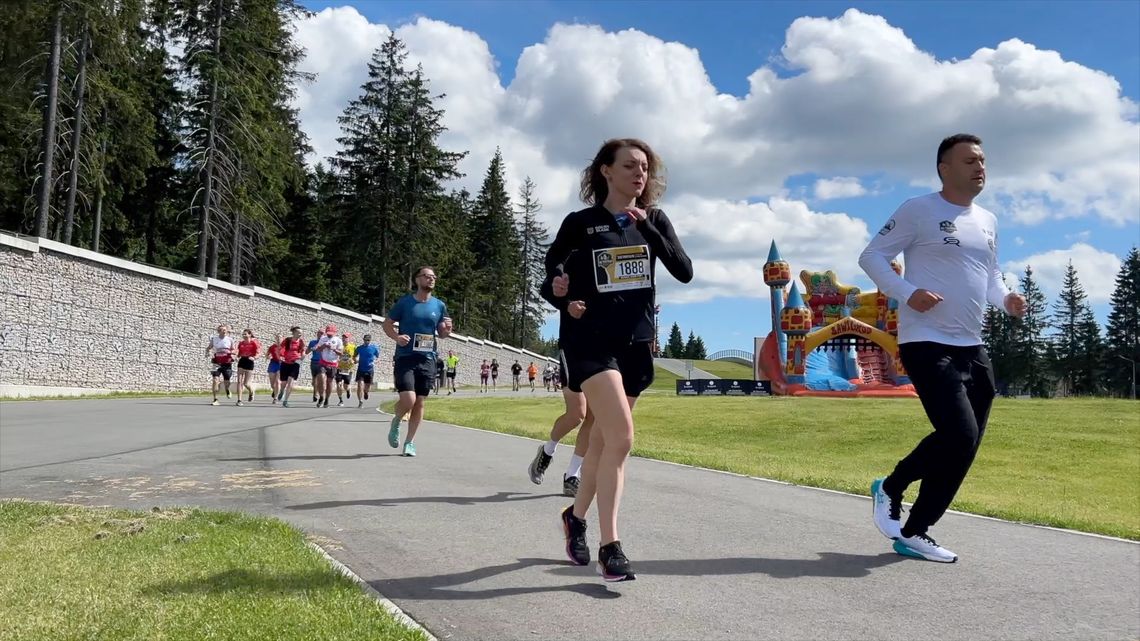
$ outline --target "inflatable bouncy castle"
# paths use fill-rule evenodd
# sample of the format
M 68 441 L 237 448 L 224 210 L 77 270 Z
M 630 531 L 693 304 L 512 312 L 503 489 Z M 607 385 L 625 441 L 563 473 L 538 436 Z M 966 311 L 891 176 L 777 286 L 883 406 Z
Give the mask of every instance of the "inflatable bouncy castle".
M 756 369 L 762 380 L 769 380 L 772 394 L 808 396 L 859 397 L 912 397 L 916 395 L 899 358 L 897 338 L 897 318 L 898 302 L 876 291 L 863 294 L 857 287 L 842 285 L 834 272 L 800 272 L 800 283 L 792 282 L 790 265 L 782 259 L 773 240 L 763 271 L 765 283 L 771 288 L 772 330 L 755 353 Z M 891 266 L 901 275 L 901 267 L 894 261 Z

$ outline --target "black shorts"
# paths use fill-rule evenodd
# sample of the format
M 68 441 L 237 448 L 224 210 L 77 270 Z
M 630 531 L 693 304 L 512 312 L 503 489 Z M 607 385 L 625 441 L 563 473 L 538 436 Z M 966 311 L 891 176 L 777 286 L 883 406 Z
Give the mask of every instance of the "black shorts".
M 238 363 L 238 369 L 243 370 L 251 371 L 255 368 L 254 361 L 251 357 L 240 357 Z
M 446 374 L 447 378 L 455 378 L 457 373 L 456 371 L 447 371 Z
M 338 367 L 335 365 L 322 365 L 321 370 L 327 378 L 330 378 L 334 380 L 338 372 Z
M 351 372 L 337 371 L 336 378 L 336 382 L 343 383 L 347 385 L 351 383 L 351 379 L 352 377 Z
M 279 378 L 282 380 L 296 380 L 299 378 L 300 366 L 300 362 L 286 363 L 281 363 Z
M 315 378 L 322 373 L 323 373 L 323 369 L 321 365 L 320 361 L 315 360 L 310 362 L 310 367 L 311 377 Z
M 394 369 L 395 386 L 398 392 L 414 391 L 417 396 L 428 396 L 432 388 L 432 384 L 435 377 L 435 362 L 413 355 L 396 358 Z
M 369 369 L 370 370 L 358 370 L 356 376 L 356 381 L 365 383 L 367 385 L 371 385 L 373 381 L 373 370 Z
M 582 382 L 605 370 L 615 370 L 621 374 L 625 394 L 629 397 L 637 397 L 652 384 L 654 377 L 654 367 L 650 342 L 635 342 L 624 346 L 608 347 L 603 345 L 579 347 L 571 346 L 564 347 L 561 354 L 562 366 L 566 373 L 565 386 L 573 392 L 582 392 Z
M 215 378 L 221 377 L 227 381 L 231 380 L 232 374 L 232 363 L 214 363 L 214 369 L 212 372 L 212 377 Z

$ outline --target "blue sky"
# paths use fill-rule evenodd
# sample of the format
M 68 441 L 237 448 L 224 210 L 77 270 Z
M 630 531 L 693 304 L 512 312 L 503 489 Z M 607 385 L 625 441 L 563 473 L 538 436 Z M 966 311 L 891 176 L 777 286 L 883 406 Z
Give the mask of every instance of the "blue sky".
M 808 67 L 846 70 L 852 83 L 820 89 L 825 100 L 888 75 L 906 73 L 873 55 L 900 46 L 898 32 L 940 64 L 974 73 L 966 62 L 979 51 L 1016 38 L 1032 47 L 1008 47 L 985 59 L 987 73 L 996 77 L 997 92 L 973 113 L 969 90 L 947 93 L 964 106 L 937 118 L 946 134 L 970 129 L 989 141 L 991 192 L 983 202 L 999 215 L 1003 265 L 1010 274 L 1031 261 L 1051 292 L 1063 265 L 1071 258 L 1095 297 L 1094 306 L 1103 320 L 1107 307 L 1104 274 L 1140 240 L 1135 192 L 1140 191 L 1140 150 L 1135 142 L 1140 81 L 1140 2 L 554 2 L 550 1 L 370 2 L 303 2 L 314 13 L 335 7 L 301 36 L 312 52 L 311 68 L 331 77 L 361 67 L 367 48 L 379 45 L 378 26 L 397 30 L 437 87 L 447 91 L 458 140 L 474 148 L 468 174 L 479 179 L 479 161 L 489 146 L 503 145 L 505 159 L 546 188 L 551 223 L 576 205 L 548 183 L 566 179 L 573 162 L 559 156 L 557 135 L 536 143 L 544 130 L 510 124 L 502 142 L 478 137 L 495 136 L 496 126 L 472 124 L 484 102 L 515 99 L 515 104 L 539 104 L 558 124 L 557 103 L 573 74 L 550 80 L 520 57 L 529 46 L 561 74 L 591 50 L 573 50 L 575 38 L 615 47 L 614 59 L 643 44 L 672 58 L 671 74 L 691 73 L 698 84 L 702 70 L 717 93 L 733 96 L 744 109 L 751 74 L 765 67 L 785 89 Z M 694 159 L 677 160 L 688 148 L 664 142 L 672 186 L 662 206 L 674 217 L 699 209 L 715 216 L 743 202 L 764 210 L 739 210 L 770 234 L 741 230 L 754 246 L 749 253 L 694 236 L 698 268 L 716 276 L 690 290 L 664 283 L 663 327 L 675 321 L 703 336 L 709 349 L 752 349 L 752 338 L 768 332 L 767 299 L 741 267 L 762 265 L 770 238 L 786 238 L 793 267 L 836 267 L 842 280 L 866 287 L 870 283 L 851 266 L 860 246 L 902 200 L 931 190 L 936 139 L 908 140 L 929 108 L 919 108 L 875 139 L 899 152 L 871 151 L 865 164 L 850 150 L 861 145 L 859 115 L 830 140 L 836 151 L 794 153 L 785 172 L 756 169 L 764 178 L 748 177 L 748 164 L 731 168 L 741 179 L 703 178 L 705 168 Z M 498 87 L 466 85 L 451 72 L 479 54 L 480 41 L 488 48 Z M 821 230 L 815 246 L 772 223 L 789 217 L 772 197 L 804 204 L 805 227 Z M 318 140 L 335 102 L 319 108 L 315 97 L 302 110 L 302 125 Z M 817 180 L 849 179 L 858 183 L 857 197 L 825 197 Z M 322 62 L 322 37 L 348 43 L 354 33 L 365 34 L 358 54 L 348 45 L 330 48 L 341 58 Z M 550 31 L 558 23 L 599 27 L 560 39 Z M 639 91 L 660 97 L 677 88 L 666 78 L 664 87 L 643 86 Z M 646 126 L 645 138 L 670 140 L 673 132 Z M 879 21 L 839 19 L 851 7 Z M 676 42 L 698 54 L 693 60 L 664 46 Z M 779 132 L 757 134 L 759 149 L 781 137 Z M 603 137 L 610 131 L 585 124 L 584 136 Z M 345 79 L 330 93 L 351 92 L 354 80 Z M 504 106 L 494 122 L 518 118 Z M 846 66 L 843 46 L 862 62 Z M 907 97 L 876 94 L 875 99 L 890 103 Z M 952 77 L 922 91 L 939 91 Z M 480 92 L 489 92 L 483 103 L 470 98 Z M 802 16 L 826 19 L 809 25 Z M 621 120 L 638 124 L 636 113 Z

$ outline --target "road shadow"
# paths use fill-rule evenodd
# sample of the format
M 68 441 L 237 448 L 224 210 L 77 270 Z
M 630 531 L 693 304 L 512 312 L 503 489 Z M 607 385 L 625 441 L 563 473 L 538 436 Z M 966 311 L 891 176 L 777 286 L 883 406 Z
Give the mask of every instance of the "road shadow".
M 221 462 L 263 462 L 289 460 L 349 460 L 384 457 L 402 457 L 401 453 L 389 453 L 371 454 L 360 453 L 349 455 L 308 455 L 286 456 L 262 457 L 234 458 L 228 458 L 216 459 Z
M 872 570 L 905 561 L 903 557 L 893 553 L 865 555 L 825 552 L 820 552 L 817 559 L 785 559 L 754 557 L 743 557 L 673 560 L 633 560 L 632 565 L 637 575 L 698 576 L 724 576 L 750 574 L 763 574 L 774 578 L 785 579 L 807 577 L 862 578 L 870 575 Z M 575 574 L 571 567 L 550 570 L 554 574 L 570 576 Z
M 406 497 L 387 499 L 373 499 L 338 501 L 328 501 L 285 506 L 285 509 L 302 511 L 307 510 L 324 509 L 349 506 L 364 506 L 387 507 L 405 504 L 428 503 L 442 503 L 463 506 L 469 506 L 490 503 L 499 503 L 549 498 L 553 497 L 566 498 L 560 493 L 541 494 L 537 495 L 512 492 L 499 492 L 493 495 L 478 497 L 442 496 Z
M 528 594 L 553 593 L 573 593 L 597 599 L 612 599 L 621 597 L 620 593 L 611 591 L 603 584 L 598 582 L 545 586 L 517 586 L 479 590 L 453 589 L 459 586 L 530 567 L 545 566 L 564 566 L 576 576 L 593 573 L 590 568 L 569 566 L 566 561 L 534 558 L 520 558 L 516 562 L 479 568 L 463 572 L 428 576 L 369 581 L 369 585 L 389 599 L 446 600 L 452 601 L 481 600 Z

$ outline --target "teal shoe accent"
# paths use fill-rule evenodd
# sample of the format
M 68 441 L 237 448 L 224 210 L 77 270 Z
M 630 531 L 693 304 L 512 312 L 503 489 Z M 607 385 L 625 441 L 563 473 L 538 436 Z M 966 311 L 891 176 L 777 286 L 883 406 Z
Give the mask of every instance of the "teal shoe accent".
M 401 417 L 398 415 L 393 417 L 388 436 L 388 443 L 393 448 L 399 448 L 399 437 L 400 421 Z
M 898 540 L 895 540 L 892 546 L 895 552 L 899 554 L 899 555 L 926 560 L 924 556 L 912 549 L 902 542 Z
M 414 443 L 408 442 L 404 444 L 403 455 L 409 457 L 416 457 L 416 449 Z

